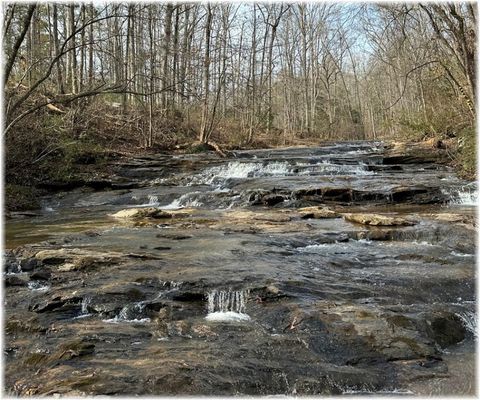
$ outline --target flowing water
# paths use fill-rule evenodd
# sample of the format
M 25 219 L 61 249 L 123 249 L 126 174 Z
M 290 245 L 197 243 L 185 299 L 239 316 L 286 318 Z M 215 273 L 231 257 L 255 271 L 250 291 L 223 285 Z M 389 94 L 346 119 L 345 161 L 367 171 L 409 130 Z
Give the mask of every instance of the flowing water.
M 43 197 L 43 209 L 32 217 L 14 216 L 6 221 L 5 283 L 5 382 L 8 393 L 17 395 L 82 394 L 164 395 L 181 394 L 208 395 L 444 394 L 473 395 L 476 328 L 475 268 L 476 184 L 459 179 L 450 168 L 437 164 L 433 158 L 394 154 L 382 142 L 341 142 L 320 147 L 238 151 L 225 160 L 213 155 L 156 155 L 119 161 L 108 189 L 78 189 Z M 379 214 L 406 220 L 406 225 L 376 226 L 354 223 L 342 217 L 344 213 Z M 120 210 L 151 207 L 166 210 L 171 218 L 131 220 L 111 217 Z M 336 213 L 329 218 L 316 218 L 310 206 L 325 206 Z

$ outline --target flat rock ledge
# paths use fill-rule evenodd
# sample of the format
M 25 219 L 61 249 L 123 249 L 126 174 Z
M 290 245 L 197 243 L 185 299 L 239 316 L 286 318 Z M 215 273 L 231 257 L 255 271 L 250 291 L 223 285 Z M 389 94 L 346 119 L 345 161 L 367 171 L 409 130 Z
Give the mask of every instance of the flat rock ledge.
M 380 226 L 411 226 L 416 223 L 402 218 L 396 217 L 391 217 L 378 214 L 345 213 L 343 215 L 344 219 L 348 221 L 365 225 Z
M 326 207 L 313 206 L 311 207 L 307 207 L 299 208 L 298 211 L 301 215 L 303 219 L 320 219 L 335 218 L 342 217 L 338 213 Z
M 173 218 L 176 213 L 172 212 L 168 212 L 156 207 L 146 207 L 144 208 L 134 208 L 124 209 L 117 212 L 113 214 L 110 214 L 110 216 L 118 219 L 140 219 L 147 218 L 160 219 L 164 219 Z

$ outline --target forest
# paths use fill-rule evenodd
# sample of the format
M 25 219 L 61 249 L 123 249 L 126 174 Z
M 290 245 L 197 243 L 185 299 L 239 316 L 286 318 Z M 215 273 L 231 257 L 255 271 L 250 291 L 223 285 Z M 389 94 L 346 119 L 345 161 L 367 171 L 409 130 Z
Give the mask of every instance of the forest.
M 4 63 L 3 67 L 4 229 L 2 254 L 4 391 L 7 397 L 74 396 L 284 396 L 433 396 L 474 397 L 478 335 L 477 284 L 478 186 L 476 164 L 476 50 L 478 6 L 476 2 L 102 2 L 4 2 L 2 6 Z
M 199 150 L 206 143 L 226 148 L 241 148 L 320 143 L 327 140 L 391 139 L 398 140 L 452 139 L 452 163 L 471 176 L 475 166 L 475 58 L 477 9 L 474 3 L 343 4 L 339 3 L 184 3 L 38 3 L 26 4 L 5 2 L 3 7 L 4 91 L 4 140 L 6 147 L 6 172 L 7 194 L 46 180 L 68 179 L 80 159 L 99 159 L 115 152 L 144 152 L 184 148 Z M 57 165 L 63 165 L 61 177 Z

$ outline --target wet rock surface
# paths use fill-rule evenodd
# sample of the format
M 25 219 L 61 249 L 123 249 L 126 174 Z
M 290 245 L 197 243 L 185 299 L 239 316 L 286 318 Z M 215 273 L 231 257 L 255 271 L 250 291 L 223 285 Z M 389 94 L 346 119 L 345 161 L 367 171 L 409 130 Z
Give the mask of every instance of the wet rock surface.
M 44 199 L 44 212 L 28 219 L 11 217 L 6 223 L 7 249 L 4 258 L 5 305 L 5 388 L 13 395 L 296 395 L 323 395 L 349 393 L 431 393 L 435 383 L 448 382 L 439 394 L 473 394 L 473 383 L 465 383 L 452 369 L 462 361 L 467 377 L 474 364 L 470 355 L 476 328 L 475 301 L 475 224 L 475 186 L 459 179 L 448 168 L 436 163 L 439 158 L 413 149 L 384 146 L 381 142 L 347 142 L 316 148 L 298 148 L 236 152 L 224 161 L 212 155 L 154 156 L 122 161 L 111 181 L 121 185 L 120 189 L 108 184 L 61 193 Z
M 372 214 L 358 214 L 346 213 L 342 216 L 348 221 L 353 222 L 365 225 L 382 226 L 407 226 L 414 225 L 414 222 L 402 218 L 385 216 L 386 215 Z

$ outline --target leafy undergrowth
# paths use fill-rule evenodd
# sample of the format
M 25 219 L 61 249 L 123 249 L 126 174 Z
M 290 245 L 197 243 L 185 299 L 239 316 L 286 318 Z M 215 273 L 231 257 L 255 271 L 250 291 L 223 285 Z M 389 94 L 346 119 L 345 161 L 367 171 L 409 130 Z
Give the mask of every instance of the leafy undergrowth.
M 461 132 L 458 146 L 458 152 L 457 159 L 458 167 L 460 174 L 464 177 L 472 180 L 476 178 L 477 174 L 477 152 L 476 133 L 475 129 L 471 128 L 467 128 Z
M 38 193 L 33 187 L 29 186 L 14 185 L 10 184 L 5 184 L 5 205 L 8 211 L 20 211 L 33 210 L 39 207 L 38 197 Z

